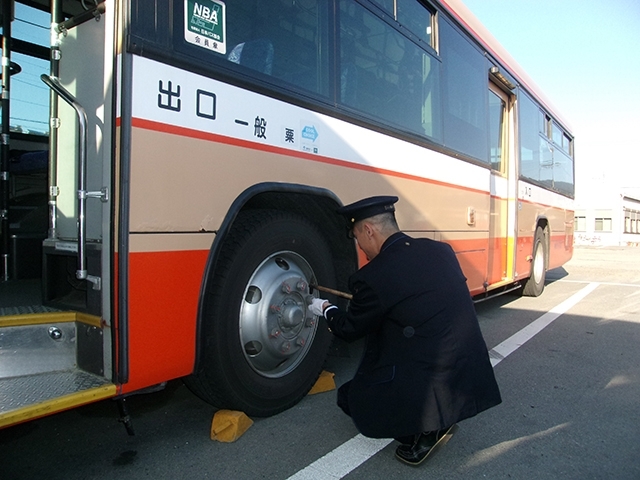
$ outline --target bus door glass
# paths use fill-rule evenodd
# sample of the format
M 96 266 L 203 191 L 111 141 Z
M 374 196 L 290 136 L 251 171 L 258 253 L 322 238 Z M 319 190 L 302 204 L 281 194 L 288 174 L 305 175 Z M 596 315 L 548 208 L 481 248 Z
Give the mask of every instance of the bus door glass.
M 509 97 L 496 86 L 490 83 L 489 102 L 490 159 L 491 167 L 490 206 L 490 245 L 488 259 L 489 263 L 487 280 L 489 284 L 499 283 L 508 279 L 510 275 L 508 271 L 507 259 L 509 258 L 509 210 L 508 206 L 510 169 L 509 164 L 511 148 L 510 143 L 511 121 Z

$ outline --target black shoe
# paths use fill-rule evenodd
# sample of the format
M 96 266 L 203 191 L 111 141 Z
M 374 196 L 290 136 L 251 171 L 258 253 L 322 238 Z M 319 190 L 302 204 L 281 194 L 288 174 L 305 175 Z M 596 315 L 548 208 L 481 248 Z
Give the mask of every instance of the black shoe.
M 396 452 L 396 457 L 400 460 L 408 464 L 416 466 L 419 465 L 442 446 L 448 442 L 457 429 L 455 424 L 450 427 L 432 432 L 426 432 L 420 435 L 413 445 L 408 445 L 404 444 L 397 447 Z

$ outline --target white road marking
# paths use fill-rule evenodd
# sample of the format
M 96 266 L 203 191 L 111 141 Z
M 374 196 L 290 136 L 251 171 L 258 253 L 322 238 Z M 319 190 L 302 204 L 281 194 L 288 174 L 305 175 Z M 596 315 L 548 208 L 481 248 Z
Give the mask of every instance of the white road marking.
M 623 287 L 640 288 L 640 284 L 634 283 L 627 283 L 607 282 L 597 282 L 601 285 Z M 581 280 L 572 280 L 560 279 L 556 282 L 569 283 L 580 283 L 584 284 L 592 283 L 591 281 Z
M 591 282 L 569 298 L 546 313 L 489 351 L 491 362 L 494 367 L 504 359 L 537 334 L 555 320 L 583 299 L 600 285 L 598 282 Z
M 395 440 L 391 439 L 374 439 L 365 437 L 359 434 L 292 476 L 287 480 L 333 480 L 342 478 L 367 460 L 389 444 Z
M 371 439 L 359 434 L 287 479 L 288 480 L 334 480 L 342 478 L 361 465 L 378 452 L 394 441 L 393 439 Z M 555 320 L 583 299 L 601 284 L 592 282 L 563 302 L 552 309 L 524 328 L 495 347 L 489 352 L 491 359 L 492 366 L 495 366 Z

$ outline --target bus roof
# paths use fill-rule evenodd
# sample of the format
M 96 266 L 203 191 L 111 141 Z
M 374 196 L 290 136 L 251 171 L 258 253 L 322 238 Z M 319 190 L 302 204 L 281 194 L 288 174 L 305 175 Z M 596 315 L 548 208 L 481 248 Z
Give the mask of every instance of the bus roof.
M 469 9 L 461 0 L 439 0 L 442 5 L 489 53 L 507 69 L 510 74 L 515 76 L 518 81 L 553 115 L 555 119 L 561 123 L 563 127 L 571 133 L 571 126 L 566 119 L 552 103 L 540 88 L 518 63 Z

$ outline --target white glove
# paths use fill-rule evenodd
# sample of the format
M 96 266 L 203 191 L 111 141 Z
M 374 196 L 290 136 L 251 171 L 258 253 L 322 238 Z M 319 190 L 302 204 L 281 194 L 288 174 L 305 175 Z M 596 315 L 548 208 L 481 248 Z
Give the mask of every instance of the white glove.
M 323 316 L 323 309 L 324 305 L 329 303 L 328 301 L 320 298 L 313 298 L 312 302 L 308 307 L 309 311 L 314 315 L 321 316 Z

